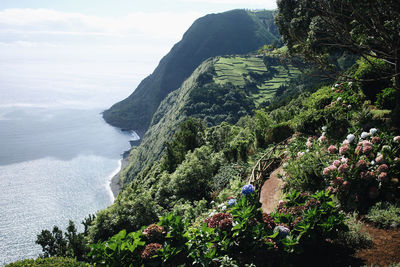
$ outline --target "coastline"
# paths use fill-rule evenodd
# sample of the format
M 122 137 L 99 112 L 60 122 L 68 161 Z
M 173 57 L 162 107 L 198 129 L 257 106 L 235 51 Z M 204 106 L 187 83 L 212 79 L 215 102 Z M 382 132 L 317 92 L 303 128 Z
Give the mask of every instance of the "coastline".
M 129 163 L 128 158 L 129 153 L 124 153 L 124 154 L 121 160 L 120 161 L 120 167 L 118 171 L 111 179 L 110 183 L 110 187 L 114 198 L 115 201 L 115 199 L 121 190 L 122 188 L 120 181 L 120 177 L 122 170 L 126 168 L 128 164 Z
M 129 162 L 129 158 L 130 152 L 132 150 L 128 150 L 123 153 L 122 152 L 122 157 L 119 162 L 119 168 L 116 172 L 111 175 L 112 177 L 109 183 L 109 187 L 113 197 L 112 203 L 114 201 L 119 193 L 122 189 L 121 178 L 120 180 L 121 172 L 128 166 Z M 122 132 L 128 132 L 135 138 L 129 141 L 131 146 L 131 148 L 140 144 L 141 140 L 140 135 L 135 131 L 131 130 L 121 129 Z

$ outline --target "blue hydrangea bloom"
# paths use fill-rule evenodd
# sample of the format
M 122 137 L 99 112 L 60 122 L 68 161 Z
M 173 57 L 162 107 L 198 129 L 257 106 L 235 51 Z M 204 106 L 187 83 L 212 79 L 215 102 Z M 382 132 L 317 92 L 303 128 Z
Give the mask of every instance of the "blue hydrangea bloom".
M 287 228 L 287 227 L 279 225 L 275 227 L 274 232 L 275 233 L 279 231 L 279 232 L 278 236 L 282 238 L 284 238 L 290 233 L 290 229 Z
M 255 192 L 255 190 L 253 186 L 254 185 L 248 184 L 244 186 L 243 187 L 241 191 L 242 194 L 246 196 L 247 196 Z
M 236 205 L 237 201 L 236 199 L 231 199 L 228 201 L 228 205 L 231 206 Z

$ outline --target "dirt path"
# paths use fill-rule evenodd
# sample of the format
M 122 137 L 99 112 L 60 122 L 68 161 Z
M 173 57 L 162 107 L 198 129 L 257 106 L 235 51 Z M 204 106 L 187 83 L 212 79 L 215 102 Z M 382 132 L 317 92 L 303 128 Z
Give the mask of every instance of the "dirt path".
M 277 206 L 282 196 L 281 187 L 282 183 L 283 183 L 281 179 L 278 178 L 278 174 L 283 174 L 283 169 L 281 165 L 280 167 L 273 171 L 270 175 L 269 179 L 267 179 L 262 187 L 260 197 L 260 203 L 262 204 L 262 208 L 263 212 L 267 213 L 271 213 Z
M 362 260 L 368 266 L 375 266 L 376 264 L 382 267 L 387 266 L 394 263 L 400 263 L 400 229 L 379 229 L 372 226 L 366 224 L 363 229 L 370 234 L 373 240 L 373 247 L 365 249 L 361 249 L 356 252 L 354 256 Z

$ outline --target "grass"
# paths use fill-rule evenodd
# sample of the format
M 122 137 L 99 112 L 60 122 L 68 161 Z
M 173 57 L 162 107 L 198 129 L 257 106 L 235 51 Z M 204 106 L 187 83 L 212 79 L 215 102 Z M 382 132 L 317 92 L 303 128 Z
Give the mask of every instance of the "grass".
M 230 57 L 220 57 L 214 65 L 216 74 L 213 81 L 217 84 L 223 84 L 228 82 L 228 81 L 237 86 L 244 87 L 246 82 L 245 77 L 249 75 L 249 72 L 253 72 L 260 74 L 269 73 L 262 59 L 257 57 L 248 57 L 232 56 Z M 289 72 L 282 66 L 273 66 L 277 73 L 272 79 L 264 81 L 262 84 L 257 85 L 258 91 L 250 94 L 251 100 L 252 98 L 257 108 L 261 104 L 273 98 L 277 89 L 282 85 L 287 84 L 291 79 L 296 77 L 300 72 L 298 69 L 290 65 L 288 66 Z

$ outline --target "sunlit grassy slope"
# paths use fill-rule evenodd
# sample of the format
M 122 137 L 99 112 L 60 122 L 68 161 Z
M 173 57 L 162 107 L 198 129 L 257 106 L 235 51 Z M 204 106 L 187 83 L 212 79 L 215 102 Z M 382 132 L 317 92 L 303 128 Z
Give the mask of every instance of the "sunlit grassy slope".
M 245 87 L 246 82 L 249 78 L 250 72 L 254 72 L 258 74 L 261 74 L 269 72 L 266 67 L 261 57 L 253 56 L 248 56 L 244 57 L 240 56 L 232 56 L 230 57 L 219 57 L 214 66 L 215 68 L 216 75 L 214 75 L 214 82 L 217 84 L 224 84 L 229 82 L 240 87 Z M 275 75 L 270 79 L 264 81 L 257 85 L 258 91 L 251 93 L 251 97 L 257 106 L 264 102 L 273 98 L 277 89 L 282 85 L 285 85 L 291 78 L 295 78 L 300 72 L 299 70 L 291 65 L 287 65 L 287 69 L 282 65 L 276 65 L 271 67 L 276 71 Z

